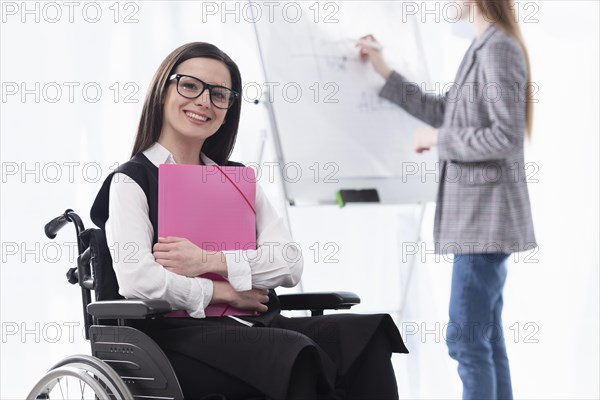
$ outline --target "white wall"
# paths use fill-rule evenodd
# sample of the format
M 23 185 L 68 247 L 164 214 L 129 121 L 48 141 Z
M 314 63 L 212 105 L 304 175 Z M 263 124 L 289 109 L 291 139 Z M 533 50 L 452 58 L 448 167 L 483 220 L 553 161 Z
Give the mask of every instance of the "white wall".
M 2 265 L 0 271 L 2 339 L 0 369 L 0 398 L 22 398 L 37 378 L 56 361 L 69 354 L 90 352 L 88 344 L 83 340 L 79 291 L 65 282 L 64 274 L 74 253 L 71 246 L 74 236 L 70 229 L 51 242 L 41 233 L 44 223 L 66 208 L 76 209 L 89 226 L 88 210 L 101 182 L 115 164 L 127 160 L 147 85 L 156 67 L 168 52 L 187 41 L 210 41 L 221 47 L 239 63 L 245 81 L 264 85 L 253 32 L 241 2 L 239 14 L 223 15 L 220 2 L 161 2 L 141 2 L 103 3 L 77 2 L 71 18 L 64 3 L 27 2 L 32 14 L 24 14 L 22 2 L 2 2 L 0 73 L 2 96 L 0 116 L 2 181 L 1 202 Z M 526 159 L 536 168 L 530 188 L 539 251 L 511 260 L 505 295 L 505 323 L 515 391 L 517 398 L 599 398 L 598 291 L 598 174 L 598 2 L 585 1 L 520 2 L 520 16 L 538 88 L 533 137 L 527 148 Z M 417 209 L 411 206 L 291 208 L 290 219 L 295 238 L 302 243 L 306 261 L 305 290 L 337 289 L 357 291 L 364 300 L 357 312 L 385 311 L 394 314 L 412 354 L 394 357 L 402 398 L 460 398 L 460 383 L 443 341 L 442 329 L 447 320 L 451 260 L 420 253 L 401 317 L 397 310 L 408 271 L 401 244 L 413 241 Z M 451 82 L 468 40 L 451 35 L 455 27 L 429 14 L 422 16 L 433 81 Z M 236 160 L 254 161 L 268 124 L 264 107 L 245 101 Z M 421 233 L 425 249 L 430 249 L 434 204 L 428 204 Z M 263 182 L 277 205 L 283 206 L 277 181 Z M 271 141 L 265 147 L 265 160 L 274 159 Z M 92 24 L 97 6 L 103 12 L 98 22 Z M 94 87 L 101 87 L 102 95 L 94 102 Z M 207 7 L 217 6 L 217 15 L 207 15 Z M 74 87 L 73 100 L 69 99 L 69 85 Z M 123 23 L 127 15 L 138 22 Z M 22 88 L 33 89 L 22 98 Z M 63 97 L 55 101 L 58 87 Z

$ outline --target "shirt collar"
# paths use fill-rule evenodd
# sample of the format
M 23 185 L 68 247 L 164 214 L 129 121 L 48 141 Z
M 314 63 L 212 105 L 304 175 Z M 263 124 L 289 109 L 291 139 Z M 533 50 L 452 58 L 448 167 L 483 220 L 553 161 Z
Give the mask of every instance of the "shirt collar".
M 161 164 L 177 164 L 172 154 L 163 146 L 159 143 L 155 142 L 152 146 L 142 153 L 157 167 Z M 201 153 L 200 157 L 204 165 L 217 165 L 214 161 L 208 157 L 203 153 Z

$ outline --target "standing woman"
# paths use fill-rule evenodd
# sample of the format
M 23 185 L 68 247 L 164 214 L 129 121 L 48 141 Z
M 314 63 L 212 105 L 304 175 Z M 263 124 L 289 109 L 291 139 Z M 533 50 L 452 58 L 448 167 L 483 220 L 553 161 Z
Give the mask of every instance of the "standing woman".
M 376 72 L 387 81 L 379 94 L 433 127 L 420 129 L 415 132 L 415 151 L 424 152 L 437 145 L 440 164 L 440 175 L 434 231 L 434 239 L 437 253 L 454 254 L 451 294 L 449 311 L 450 321 L 446 340 L 450 356 L 458 361 L 458 372 L 463 383 L 463 399 L 513 399 L 511 381 L 501 321 L 504 285 L 507 271 L 505 262 L 511 253 L 529 250 L 536 247 L 525 175 L 524 154 L 524 137 L 532 132 L 532 100 L 530 67 L 527 52 L 515 19 L 513 0 L 477 0 L 469 3 L 461 3 L 463 19 L 468 17 L 476 35 L 457 72 L 454 88 L 440 97 L 423 93 L 420 88 L 387 65 L 380 51 L 362 41 L 360 47 L 361 58 L 370 60 Z M 364 40 L 375 40 L 370 34 Z

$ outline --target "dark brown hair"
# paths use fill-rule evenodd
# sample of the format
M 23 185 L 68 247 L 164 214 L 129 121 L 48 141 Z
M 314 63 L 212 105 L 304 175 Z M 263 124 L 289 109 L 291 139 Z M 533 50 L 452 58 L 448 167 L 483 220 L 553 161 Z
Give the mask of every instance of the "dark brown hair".
M 528 52 L 523 37 L 516 18 L 514 0 L 476 0 L 477 6 L 486 20 L 493 23 L 497 23 L 508 35 L 513 37 L 517 41 L 521 48 L 524 55 L 527 67 L 528 77 L 525 102 L 526 106 L 526 136 L 531 139 L 533 116 L 533 88 L 531 78 L 531 67 Z
M 193 58 L 208 58 L 220 61 L 228 68 L 231 78 L 232 85 L 231 89 L 241 94 L 242 86 L 241 76 L 237 66 L 229 56 L 212 44 L 201 42 L 193 42 L 181 46 L 168 55 L 158 68 L 153 77 L 145 100 L 132 153 L 132 157 L 144 151 L 157 141 L 160 135 L 163 122 L 163 104 L 168 84 L 168 77 L 175 73 L 177 67 L 186 60 Z M 238 128 L 242 101 L 238 98 L 226 114 L 226 122 L 220 127 L 218 131 L 208 138 L 204 143 L 201 151 L 218 164 L 226 163 L 234 147 Z

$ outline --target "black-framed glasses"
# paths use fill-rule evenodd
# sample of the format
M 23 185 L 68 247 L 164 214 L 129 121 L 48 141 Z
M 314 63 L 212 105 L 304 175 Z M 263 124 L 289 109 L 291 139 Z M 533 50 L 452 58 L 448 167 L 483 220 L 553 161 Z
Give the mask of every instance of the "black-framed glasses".
M 176 80 L 178 93 L 182 96 L 189 99 L 193 99 L 197 98 L 203 94 L 205 90 L 209 90 L 209 96 L 212 104 L 216 107 L 222 109 L 228 109 L 233 105 L 238 95 L 238 93 L 226 87 L 217 85 L 212 85 L 192 76 L 180 74 L 174 74 L 169 77 L 169 81 Z

